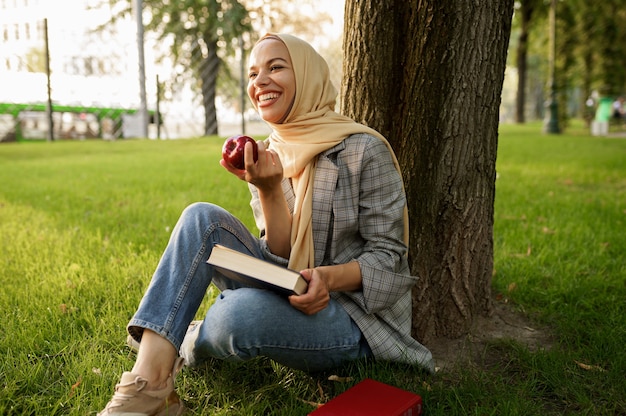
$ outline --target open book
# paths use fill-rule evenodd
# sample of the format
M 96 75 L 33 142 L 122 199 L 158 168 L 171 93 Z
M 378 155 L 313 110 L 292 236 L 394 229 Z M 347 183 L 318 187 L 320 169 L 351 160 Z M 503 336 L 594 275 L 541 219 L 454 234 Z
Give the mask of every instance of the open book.
M 283 295 L 302 294 L 306 292 L 308 284 L 306 280 L 297 272 L 237 251 L 216 243 L 206 263 L 213 265 L 215 269 L 225 276 L 257 288 L 268 289 Z

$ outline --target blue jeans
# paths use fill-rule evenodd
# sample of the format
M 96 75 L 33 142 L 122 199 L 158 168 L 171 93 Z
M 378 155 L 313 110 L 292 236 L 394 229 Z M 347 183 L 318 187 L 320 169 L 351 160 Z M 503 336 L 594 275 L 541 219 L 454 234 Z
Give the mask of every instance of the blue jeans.
M 128 331 L 139 342 L 144 329 L 150 329 L 169 340 L 179 350 L 189 324 L 194 318 L 210 284 L 214 283 L 222 291 L 207 312 L 199 329 L 193 352 L 196 365 L 212 357 L 225 360 L 242 361 L 263 355 L 289 367 L 309 371 L 321 371 L 342 365 L 349 361 L 372 356 L 371 351 L 360 330 L 340 304 L 331 299 L 329 306 L 317 314 L 308 316 L 293 308 L 285 298 L 268 291 L 247 287 L 216 272 L 206 263 L 215 242 L 259 258 L 264 258 L 261 242 L 234 216 L 216 205 L 196 202 L 185 209 L 176 225 L 143 299 L 128 326 Z

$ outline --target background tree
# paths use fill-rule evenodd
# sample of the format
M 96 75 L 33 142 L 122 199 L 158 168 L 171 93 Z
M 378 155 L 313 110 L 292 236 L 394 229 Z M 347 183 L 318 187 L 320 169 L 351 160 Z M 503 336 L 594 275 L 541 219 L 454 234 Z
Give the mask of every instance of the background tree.
M 557 40 L 556 69 L 558 93 L 560 108 L 559 113 L 563 126 L 571 116 L 582 116 L 589 122 L 593 117 L 595 109 L 586 107 L 585 101 L 591 96 L 615 98 L 625 93 L 626 83 L 626 12 L 623 8 L 623 0 L 607 0 L 603 2 L 589 2 L 582 0 L 572 0 L 565 2 L 558 2 L 556 10 Z
M 545 18 L 546 4 L 543 0 L 522 0 L 516 3 L 516 18 L 518 33 L 516 53 L 516 63 L 518 79 L 517 86 L 515 120 L 518 123 L 525 123 L 526 91 L 527 71 L 529 38 L 531 31 L 531 25 L 539 13 L 542 21 Z
M 218 76 L 222 60 L 219 51 L 223 49 L 225 54 L 232 53 L 233 47 L 237 45 L 240 37 L 252 30 L 247 9 L 237 0 L 190 0 L 180 1 L 158 0 L 143 0 L 145 30 L 155 33 L 159 42 L 170 47 L 167 56 L 175 66 L 184 69 L 177 75 L 181 76 L 189 71 L 192 79 L 198 86 L 201 94 L 205 117 L 204 135 L 218 134 L 217 115 L 215 102 Z M 113 20 L 129 15 L 132 11 L 132 1 L 128 0 L 123 8 L 113 16 Z M 119 4 L 118 0 L 109 0 L 114 4 Z
M 597 60 L 597 54 L 599 37 L 597 33 L 599 22 L 598 22 L 600 14 L 598 10 L 599 3 L 578 0 L 574 0 L 573 5 L 576 9 L 574 32 L 577 37 L 574 47 L 574 52 L 578 57 L 577 74 L 580 82 L 581 94 L 580 108 L 584 109 L 588 108 L 586 101 L 592 94 L 596 82 L 597 76 L 594 70 L 594 65 Z M 583 118 L 589 123 L 594 118 L 593 109 L 589 107 L 588 111 L 582 114 Z M 581 38 L 585 39 L 584 43 Z
M 228 49 L 237 43 L 238 38 L 251 30 L 247 11 L 243 5 L 233 0 L 214 0 L 204 1 L 196 0 L 178 1 L 156 0 L 144 0 L 145 7 L 149 8 L 151 19 L 145 23 L 146 29 L 160 34 L 159 39 L 163 41 L 171 40 L 170 55 L 176 64 L 181 64 L 192 71 L 195 79 L 199 84 L 205 116 L 204 135 L 218 134 L 217 113 L 215 102 L 217 82 L 221 60 L 218 49 Z
M 190 84 L 200 93 L 204 112 L 204 135 L 218 134 L 216 99 L 220 88 L 220 98 L 224 101 L 236 103 L 234 107 L 240 107 L 241 79 L 240 58 L 245 61 L 246 57 L 241 55 L 234 60 L 235 50 L 240 50 L 243 41 L 245 50 L 249 50 L 261 32 L 272 31 L 286 31 L 301 34 L 319 32 L 320 24 L 328 21 L 331 16 L 315 11 L 315 0 L 301 0 L 298 4 L 285 0 L 186 0 L 182 1 L 160 0 L 143 0 L 143 18 L 145 30 L 156 35 L 160 52 L 167 45 L 167 53 L 161 55 L 160 59 L 168 59 L 177 71 L 171 79 L 163 80 L 168 90 L 175 91 L 178 85 Z M 101 0 L 109 2 L 114 13 L 108 24 L 131 14 L 134 0 Z M 105 25 L 98 29 L 105 30 Z
M 559 108 L 558 112 L 559 120 L 559 126 L 562 131 L 566 128 L 575 109 L 580 102 L 572 98 L 581 91 L 580 84 L 576 63 L 578 59 L 574 53 L 576 45 L 579 41 L 578 35 L 572 30 L 567 30 L 567 28 L 575 27 L 576 23 L 576 14 L 573 8 L 567 7 L 558 7 L 558 1 L 557 4 L 558 19 L 555 19 L 556 31 L 559 35 L 555 40 L 557 51 L 555 58 L 555 82 L 557 97 Z
M 605 94 L 612 96 L 616 96 L 623 93 L 626 84 L 626 14 L 623 1 L 609 0 L 598 3 L 600 14 L 604 19 L 598 31 L 602 34 L 601 42 L 599 42 L 599 54 L 602 58 L 599 63 L 600 79 L 604 82 L 603 89 Z
M 626 10 L 623 6 L 623 0 L 608 0 L 600 2 L 590 2 L 586 0 L 557 1 L 556 18 L 556 77 L 561 117 L 580 116 L 584 117 L 589 121 L 593 117 L 594 109 L 588 109 L 585 103 L 589 97 L 596 93 L 602 96 L 614 97 L 626 93 Z M 519 33 L 516 44 L 517 56 L 516 64 L 519 77 L 516 108 L 516 122 L 526 118 L 526 95 L 530 90 L 528 86 L 529 76 L 533 80 L 542 80 L 543 98 L 537 95 L 535 108 L 543 110 L 541 103 L 547 96 L 547 52 L 548 38 L 547 4 L 540 0 L 521 0 L 516 3 L 517 8 L 514 17 L 514 33 Z
M 414 335 L 425 342 L 436 337 L 454 338 L 467 333 L 475 315 L 489 315 L 492 309 L 491 282 L 493 263 L 493 216 L 499 109 L 514 0 L 500 0 L 483 4 L 456 0 L 444 1 L 393 0 L 382 2 L 371 0 L 347 0 L 345 5 L 343 112 L 378 129 L 388 137 L 396 151 L 404 173 L 411 224 L 410 263 L 412 271 L 421 278 L 414 292 Z

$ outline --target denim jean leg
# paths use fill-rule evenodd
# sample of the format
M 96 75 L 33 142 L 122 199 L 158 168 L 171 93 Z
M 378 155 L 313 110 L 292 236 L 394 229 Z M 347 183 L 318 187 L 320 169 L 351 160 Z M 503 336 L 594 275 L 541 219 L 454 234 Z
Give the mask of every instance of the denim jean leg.
M 339 303 L 332 299 L 325 309 L 311 316 L 302 313 L 291 306 L 286 298 L 265 290 L 250 288 L 223 291 L 208 311 L 204 320 L 198 329 L 198 337 L 195 343 L 191 365 L 198 365 L 210 357 L 234 361 L 244 361 L 259 356 L 265 356 L 289 367 L 306 371 L 322 371 L 343 365 L 349 361 L 373 356 L 358 327 Z
M 156 269 L 149 286 L 134 316 L 128 324 L 128 331 L 136 340 L 140 341 L 143 329 L 149 329 L 168 339 L 178 350 L 186 332 L 187 328 L 197 311 L 213 278 L 213 268 L 206 263 L 214 243 L 218 243 L 262 257 L 259 241 L 237 218 L 222 208 L 208 203 L 195 203 L 185 209 L 172 232 L 170 239 Z

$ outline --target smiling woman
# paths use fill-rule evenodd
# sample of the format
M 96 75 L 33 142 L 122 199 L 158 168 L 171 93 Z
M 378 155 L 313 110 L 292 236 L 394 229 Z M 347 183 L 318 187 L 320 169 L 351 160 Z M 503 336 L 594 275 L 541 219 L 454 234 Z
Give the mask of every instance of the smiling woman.
M 251 205 L 260 237 L 253 235 L 236 216 L 213 203 L 200 202 L 189 205 L 179 218 L 149 286 L 127 328 L 133 342 L 140 344 L 136 361 L 131 371 L 123 373 L 112 398 L 100 415 L 153 415 L 163 410 L 178 415 L 184 410 L 173 383 L 183 363 L 194 367 L 215 358 L 240 362 L 263 356 L 293 369 L 316 372 L 329 370 L 358 360 L 373 359 L 404 362 L 434 372 L 432 353 L 411 337 L 411 290 L 417 278 L 410 275 L 407 259 L 408 216 L 402 178 L 397 160 L 387 140 L 380 133 L 334 111 L 337 92 L 330 79 L 328 64 L 309 43 L 289 34 L 267 34 L 255 46 L 250 57 L 248 94 L 253 104 L 273 131 L 267 139 L 258 143 L 258 160 L 254 161 L 252 144 L 244 147 L 245 170 L 235 168 L 222 158 L 220 165 L 247 184 L 251 194 Z M 206 262 L 216 243 L 296 271 L 308 282 L 306 292 L 285 297 L 230 278 Z M 211 284 L 221 292 L 199 323 L 192 323 Z

